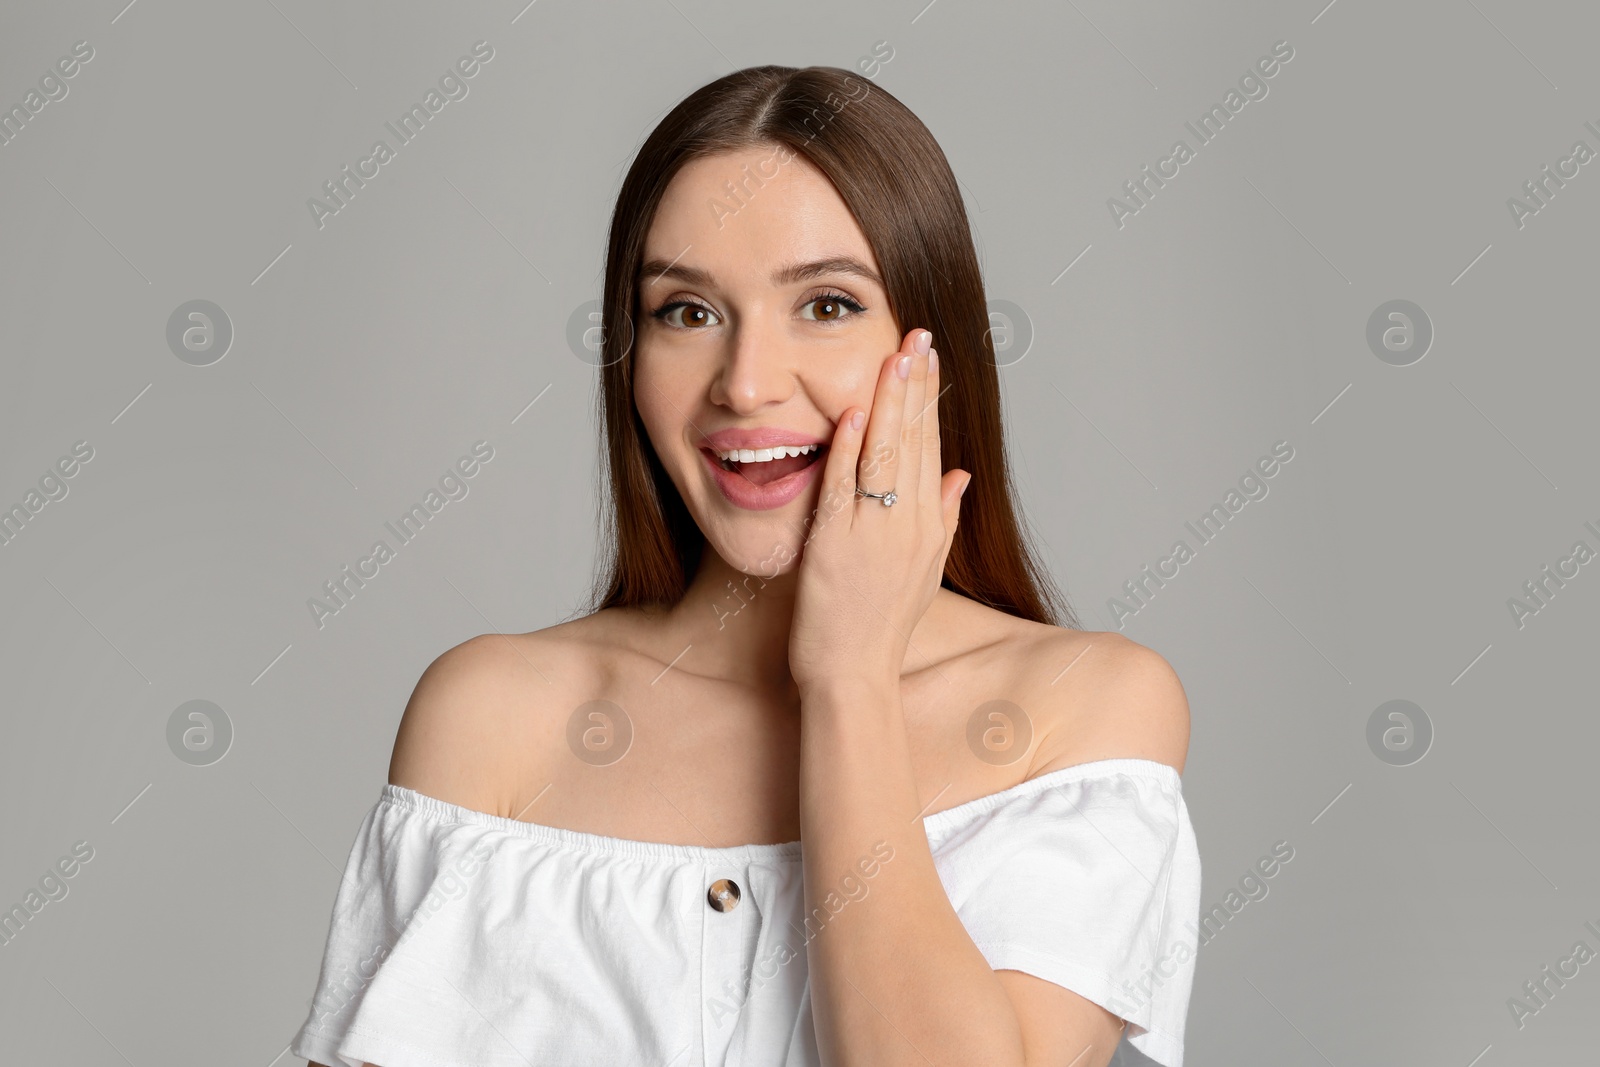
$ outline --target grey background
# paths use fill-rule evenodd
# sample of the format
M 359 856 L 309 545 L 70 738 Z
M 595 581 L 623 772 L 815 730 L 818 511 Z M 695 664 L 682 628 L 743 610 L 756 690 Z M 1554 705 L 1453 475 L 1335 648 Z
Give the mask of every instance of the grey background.
M 308 1009 L 333 896 L 355 828 L 383 785 L 395 724 L 418 674 L 438 652 L 478 632 L 535 630 L 569 616 L 585 592 L 594 556 L 596 371 L 568 347 L 568 319 L 598 293 L 605 229 L 622 170 L 653 123 L 687 92 L 733 69 L 767 62 L 853 66 L 883 40 L 895 53 L 875 77 L 929 124 L 963 183 L 992 297 L 1023 309 L 1033 344 L 1002 372 L 1008 430 L 1028 519 L 1087 629 L 1116 629 L 1107 604 L 1282 439 L 1295 458 L 1122 629 L 1174 663 L 1194 715 L 1185 790 L 1200 842 L 1208 909 L 1281 840 L 1296 854 L 1200 953 L 1186 1042 L 1190 1063 L 1502 1065 L 1595 1053 L 1600 963 L 1590 963 L 1520 1029 L 1506 1002 L 1600 924 L 1600 867 L 1595 854 L 1595 646 L 1600 564 L 1589 564 L 1520 628 L 1506 602 L 1598 526 L 1593 295 L 1600 162 L 1589 164 L 1519 229 L 1506 202 L 1600 123 L 1592 6 L 1500 0 L 1204 4 L 710 3 L 226 4 L 114 1 L 6 7 L 0 27 L 0 106 L 14 106 L 79 39 L 95 56 L 1 153 L 0 504 L 9 509 L 80 439 L 95 455 L 0 554 L 3 645 L 0 902 L 9 909 L 80 839 L 95 855 L 0 955 L 0 1046 L 8 1063 L 277 1064 Z M 320 231 L 305 204 L 481 38 L 496 51 L 469 87 Z M 319 630 L 305 604 L 481 438 L 495 457 L 355 599 Z M 1282 39 L 1295 57 L 1121 229 L 1106 205 Z M 219 304 L 235 331 L 226 357 L 203 368 L 179 360 L 165 340 L 169 315 L 196 298 Z M 1368 316 L 1394 298 L 1420 304 L 1436 334 L 1420 362 L 1392 367 L 1367 346 Z M 175 708 L 197 698 L 222 707 L 235 732 L 225 759 L 197 768 L 177 758 L 166 733 Z M 1395 767 L 1368 747 L 1367 720 L 1393 698 L 1416 702 L 1435 732 L 1424 760 Z

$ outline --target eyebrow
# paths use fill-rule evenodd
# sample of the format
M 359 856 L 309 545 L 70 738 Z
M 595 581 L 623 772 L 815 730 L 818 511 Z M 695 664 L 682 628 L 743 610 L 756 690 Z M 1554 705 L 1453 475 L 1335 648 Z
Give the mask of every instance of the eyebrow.
M 885 288 L 881 278 L 865 264 L 851 256 L 836 256 L 813 261 L 791 264 L 774 271 L 771 278 L 774 285 L 788 285 L 828 275 L 844 274 L 859 277 Z M 705 269 L 660 259 L 651 259 L 642 264 L 639 273 L 640 280 L 655 281 L 669 276 L 691 286 L 713 287 L 715 283 L 712 274 Z

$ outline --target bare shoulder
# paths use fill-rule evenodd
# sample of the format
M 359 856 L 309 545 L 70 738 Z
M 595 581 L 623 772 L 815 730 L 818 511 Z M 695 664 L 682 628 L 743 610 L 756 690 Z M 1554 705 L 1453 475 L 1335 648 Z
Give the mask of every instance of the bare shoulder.
M 1116 632 L 1086 631 L 1032 624 L 1012 645 L 1019 657 L 1013 661 L 1018 692 L 1025 695 L 1030 713 L 1037 709 L 1042 739 L 1030 777 L 1069 766 L 1103 759 L 1140 758 L 1166 764 L 1183 773 L 1190 734 L 1188 699 L 1176 671 L 1161 654 Z
M 549 751 L 551 731 L 563 726 L 570 694 L 592 689 L 594 665 L 603 659 L 587 653 L 595 638 L 595 616 L 589 616 L 524 634 L 482 633 L 444 651 L 425 668 L 406 706 L 398 728 L 388 775 L 389 782 L 462 807 L 505 815 L 521 784 L 538 769 L 528 762 Z

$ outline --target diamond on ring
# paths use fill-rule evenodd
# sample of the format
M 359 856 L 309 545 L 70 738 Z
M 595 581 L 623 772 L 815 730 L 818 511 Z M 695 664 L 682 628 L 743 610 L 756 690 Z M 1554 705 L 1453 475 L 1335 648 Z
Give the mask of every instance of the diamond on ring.
M 857 486 L 855 491 L 859 495 L 880 499 L 885 507 L 892 506 L 898 498 L 894 489 L 882 494 L 869 492 Z

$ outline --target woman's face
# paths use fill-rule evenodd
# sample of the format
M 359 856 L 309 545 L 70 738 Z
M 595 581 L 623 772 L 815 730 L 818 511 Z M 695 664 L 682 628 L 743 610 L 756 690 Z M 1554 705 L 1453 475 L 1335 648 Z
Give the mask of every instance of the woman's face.
M 830 181 L 803 157 L 772 145 L 702 157 L 684 166 L 669 183 L 646 240 L 639 289 L 640 318 L 635 337 L 635 401 L 653 447 L 712 549 L 739 571 L 770 576 L 793 568 L 821 490 L 822 458 L 844 412 L 856 405 L 868 410 L 882 364 L 900 345 L 902 331 L 889 309 L 876 258 L 856 221 Z M 762 449 L 815 446 L 795 457 Z M 746 450 L 731 466 L 717 457 L 736 448 Z

